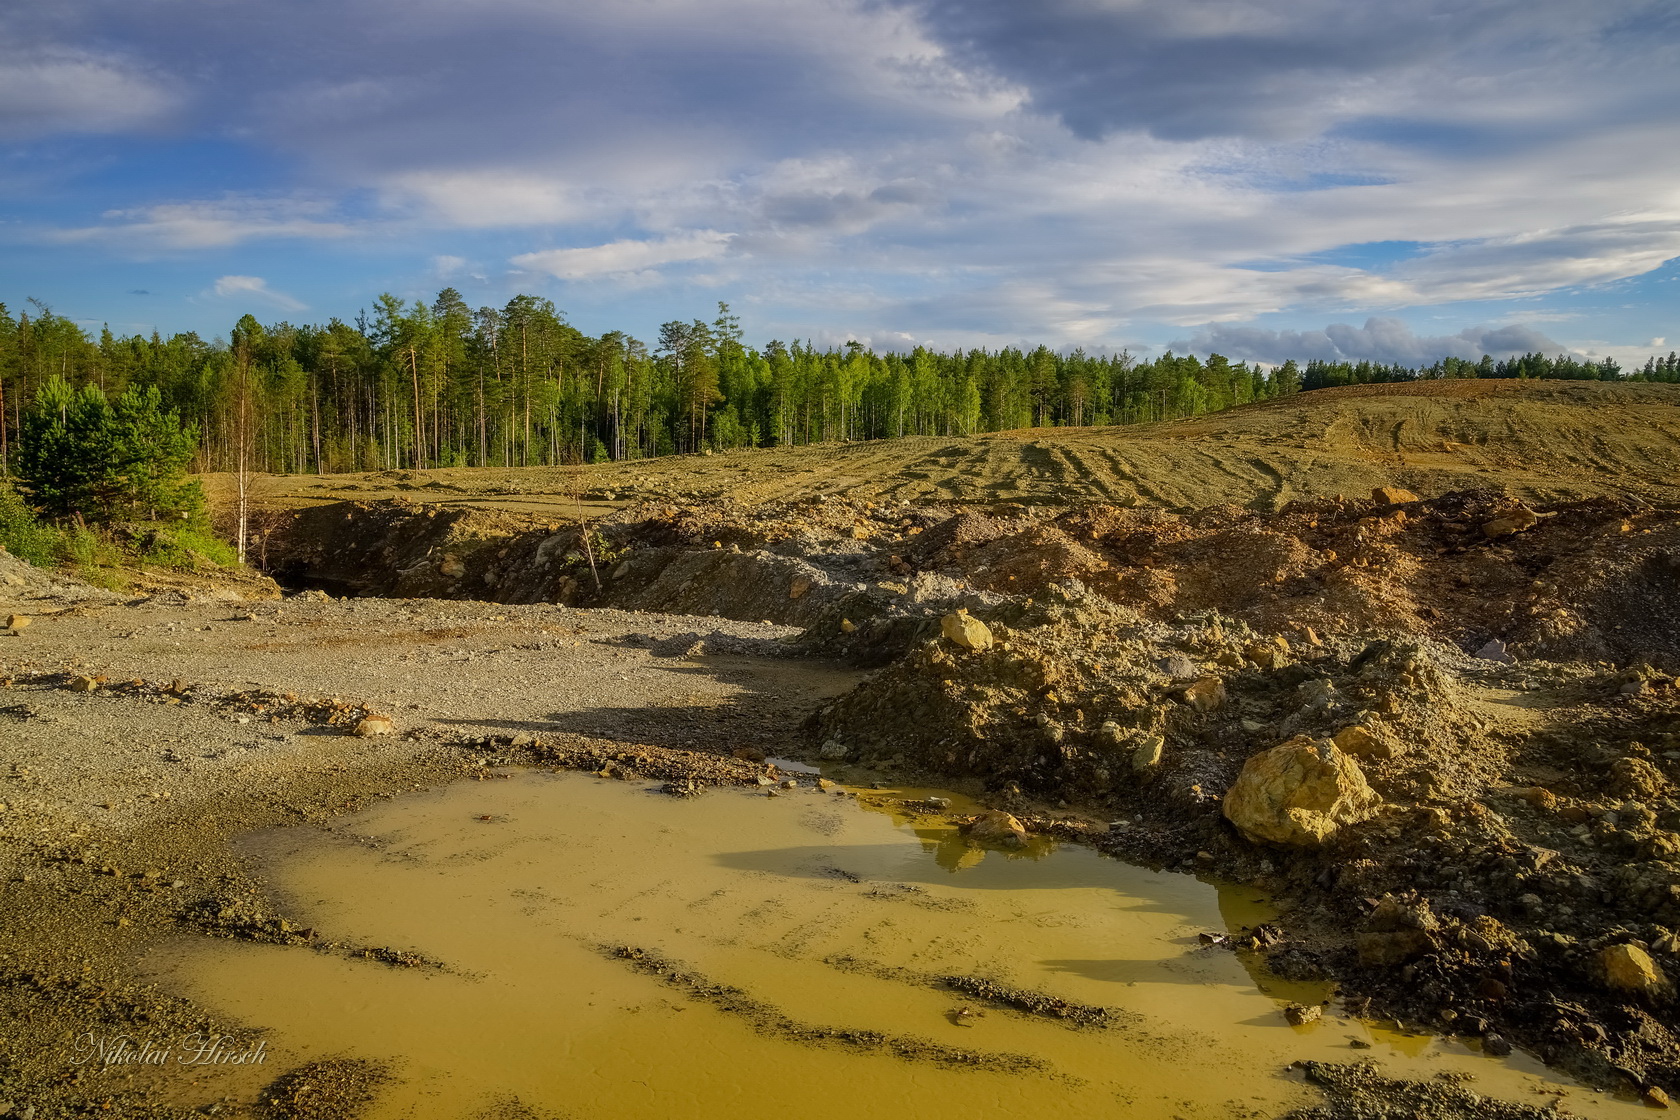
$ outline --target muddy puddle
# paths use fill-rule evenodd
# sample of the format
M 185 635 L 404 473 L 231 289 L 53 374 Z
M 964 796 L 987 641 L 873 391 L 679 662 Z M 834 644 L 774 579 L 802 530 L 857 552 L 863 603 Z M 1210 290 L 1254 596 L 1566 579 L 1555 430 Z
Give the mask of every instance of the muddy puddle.
M 1289 1062 L 1373 1058 L 1397 1076 L 1473 1075 L 1476 1091 L 1536 1104 L 1556 1099 L 1581 1116 L 1635 1116 L 1637 1106 L 1546 1078 L 1529 1058 L 1489 1059 L 1456 1042 L 1399 1034 L 1342 1017 L 1334 1004 L 1318 1024 L 1290 1027 L 1280 1008 L 1330 998 L 1328 986 L 1284 983 L 1252 971 L 1256 962 L 1198 940 L 1266 919 L 1266 902 L 1253 891 L 1129 866 L 1069 845 L 1009 853 L 972 848 L 941 819 L 907 812 L 892 800 L 929 791 L 714 792 L 686 801 L 587 775 L 524 772 L 405 797 L 320 829 L 295 827 L 251 840 L 289 914 L 327 939 L 411 951 L 443 967 L 405 968 L 302 949 L 207 939 L 179 943 L 150 964 L 172 986 L 265 1032 L 268 1059 L 246 1088 L 304 1061 L 341 1055 L 387 1061 L 395 1076 L 368 1115 L 393 1120 L 517 1115 L 605 1120 L 659 1116 L 833 1118 L 887 1115 L 1048 1115 L 1159 1118 L 1273 1116 L 1313 1099 Z M 1034 1015 L 998 993 L 1053 996 Z M 982 977 L 1002 987 L 952 990 L 947 977 Z

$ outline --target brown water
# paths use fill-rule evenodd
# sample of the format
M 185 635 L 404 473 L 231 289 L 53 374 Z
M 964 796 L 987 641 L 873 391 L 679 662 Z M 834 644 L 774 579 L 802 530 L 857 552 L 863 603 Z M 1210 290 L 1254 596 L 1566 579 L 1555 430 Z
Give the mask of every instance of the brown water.
M 1373 1057 L 1396 1075 L 1475 1074 L 1477 1091 L 1534 1102 L 1559 1098 L 1584 1115 L 1634 1115 L 1634 1106 L 1548 1080 L 1530 1059 L 1490 1060 L 1454 1042 L 1388 1033 L 1335 1015 L 1304 1029 L 1285 1024 L 1281 1004 L 1327 998 L 1328 989 L 1257 979 L 1235 953 L 1200 946 L 1196 934 L 1252 924 L 1268 914 L 1255 892 L 1129 866 L 1078 847 L 1041 845 L 1018 855 L 972 848 L 948 826 L 889 803 L 905 790 L 841 797 L 805 789 L 772 798 L 729 790 L 682 802 L 634 785 L 576 775 L 526 772 L 406 797 L 321 829 L 298 828 L 259 837 L 260 854 L 294 917 L 337 940 L 418 951 L 449 970 L 408 970 L 301 949 L 195 939 L 156 963 L 159 972 L 193 997 L 268 1031 L 267 1077 L 309 1058 L 342 1055 L 390 1060 L 398 1076 L 371 1115 L 423 1119 L 533 1113 L 600 1120 L 657 1117 L 813 1120 L 894 1114 L 1166 1118 L 1272 1116 L 1311 1098 L 1288 1062 Z M 1127 1013 L 1119 1027 L 1077 1030 L 926 986 L 924 976 L 974 974 Z M 950 1067 L 926 1057 L 789 1038 L 786 1023 L 856 1029 L 1038 1063 L 1028 1072 Z M 781 1017 L 732 1012 L 601 951 L 603 944 L 654 951 L 713 983 L 734 986 Z

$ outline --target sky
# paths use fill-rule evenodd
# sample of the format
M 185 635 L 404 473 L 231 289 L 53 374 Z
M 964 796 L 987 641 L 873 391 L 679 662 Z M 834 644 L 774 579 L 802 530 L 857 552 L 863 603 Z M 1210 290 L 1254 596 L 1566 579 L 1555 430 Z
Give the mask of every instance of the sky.
M 548 297 L 585 332 L 622 329 L 648 340 L 667 319 L 711 318 L 728 301 L 751 342 L 859 339 L 878 348 L 1034 345 L 1152 355 L 1170 349 L 1271 363 L 1294 357 L 1405 362 L 1543 350 L 1639 362 L 1680 346 L 1680 4 L 1668 0 L 690 0 L 56 0 L 0 6 L 0 299 L 17 312 L 32 298 L 93 330 L 225 333 L 247 311 L 264 322 L 350 320 L 382 291 L 425 301 L 452 285 L 474 306 L 499 306 L 519 291 Z

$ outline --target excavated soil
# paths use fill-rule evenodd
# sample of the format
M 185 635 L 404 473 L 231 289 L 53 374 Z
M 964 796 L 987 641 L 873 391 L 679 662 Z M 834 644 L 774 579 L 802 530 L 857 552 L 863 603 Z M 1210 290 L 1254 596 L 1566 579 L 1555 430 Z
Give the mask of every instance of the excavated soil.
M 0 720 L 17 793 L 6 817 L 7 911 L 44 916 L 2 935 L 11 1017 L 0 1095 L 48 1076 L 27 1048 L 96 1020 L 199 1022 L 204 1013 L 135 988 L 120 945 L 183 923 L 240 937 L 297 938 L 226 846 L 244 828 L 349 811 L 370 796 L 477 772 L 484 759 L 650 776 L 685 794 L 693 783 L 758 781 L 767 755 L 799 756 L 860 785 L 880 778 L 971 791 L 1024 832 L 1257 887 L 1282 901 L 1282 918 L 1230 940 L 1284 978 L 1336 980 L 1339 1011 L 1472 1040 L 1494 1055 L 1520 1046 L 1576 1077 L 1662 1105 L 1680 1083 L 1674 976 L 1680 975 L 1680 441 L 1673 387 L 1472 383 L 1337 390 L 1142 430 L 1035 432 L 524 472 L 436 472 L 264 482 L 260 558 L 294 598 L 233 609 L 167 593 L 134 603 L 21 577 L 0 598 L 42 618 L 0 646 Z M 1356 762 L 1360 802 L 1309 838 L 1269 839 L 1233 824 L 1226 797 L 1257 758 L 1286 743 Z M 1357 1066 L 1309 1069 L 1328 1096 L 1314 1116 L 1487 1115 L 1462 1088 L 1397 1086 Z M 167 729 L 175 742 L 223 744 L 179 768 L 154 748 Z M 396 735 L 361 740 L 344 732 L 374 714 L 396 714 Z M 142 728 L 155 739 L 147 760 L 123 752 Z M 330 758 L 305 749 L 316 727 L 336 745 Z M 49 1099 L 87 1103 L 87 1088 L 73 1081 Z M 225 756 L 274 760 L 266 770 L 220 763 Z M 533 707 L 537 679 L 566 694 Z

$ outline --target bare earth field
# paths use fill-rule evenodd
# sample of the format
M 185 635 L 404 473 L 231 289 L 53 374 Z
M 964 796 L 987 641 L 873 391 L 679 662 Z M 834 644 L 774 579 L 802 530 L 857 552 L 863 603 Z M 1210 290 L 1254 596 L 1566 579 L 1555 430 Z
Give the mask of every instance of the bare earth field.
M 464 1116 L 378 1110 L 387 1072 L 354 1053 L 285 1068 L 209 1067 L 195 1081 L 142 1064 L 102 1073 L 66 1059 L 79 1037 L 217 1032 L 251 1046 L 263 1027 L 157 979 L 142 963 L 166 944 L 206 936 L 425 970 L 436 965 L 405 941 L 306 925 L 243 838 L 274 827 L 327 828 L 379 800 L 518 771 L 578 769 L 688 798 L 714 785 L 818 798 L 819 776 L 893 814 L 954 869 L 1071 846 L 1268 900 L 1183 951 L 1234 955 L 1259 984 L 1293 992 L 1289 1021 L 1349 1032 L 1335 1054 L 1301 1043 L 1306 1089 L 1273 1086 L 1241 1106 L 1164 1102 L 1158 1115 L 1537 1117 L 1663 1106 L 1680 1084 L 1680 689 L 1680 393 L 1670 386 L 1465 382 L 1324 391 L 1205 418 L 1140 428 L 1048 430 L 712 455 L 597 466 L 256 479 L 262 579 L 146 582 L 118 596 L 0 558 L 0 620 L 24 615 L 0 651 L 0 1115 Z M 802 1046 L 858 1048 L 862 1034 L 821 1027 L 656 957 L 622 957 L 689 1000 Z M 980 1002 L 959 1016 L 1082 1007 L 1068 981 L 1017 973 L 1018 990 L 945 977 Z M 1488 1097 L 1390 1058 L 1378 1029 L 1483 1060 Z M 867 1037 L 907 1062 L 1007 1064 L 877 1032 Z M 1522 1061 L 1576 1087 L 1512 1090 Z M 1030 1093 L 1020 1107 L 1094 1108 Z M 1081 961 L 1086 976 L 1110 977 L 1115 962 Z M 1355 1064 L 1374 1041 L 1381 1066 Z
M 1121 428 L 1033 429 L 971 437 L 933 437 L 664 458 L 576 468 L 447 469 L 336 476 L 268 476 L 257 481 L 255 493 L 264 507 L 284 509 L 343 500 L 373 501 L 402 498 L 458 509 L 503 510 L 561 521 L 594 515 L 643 500 L 771 502 L 813 496 L 934 503 L 1007 501 L 1061 505 L 1095 502 L 1191 509 L 1225 502 L 1271 511 L 1296 498 L 1363 495 L 1376 485 L 1401 485 L 1424 495 L 1493 484 L 1538 501 L 1633 492 L 1661 501 L 1680 498 L 1680 391 L 1675 386 L 1548 382 L 1453 381 L 1326 390 L 1201 418 Z M 226 496 L 230 479 L 214 475 L 213 492 Z

